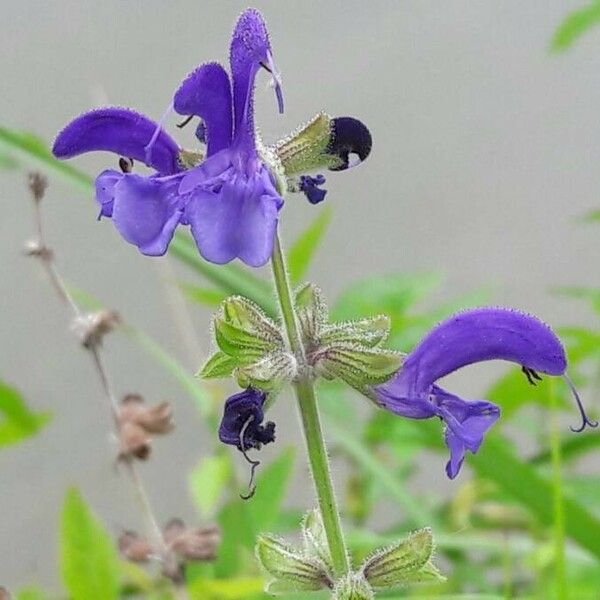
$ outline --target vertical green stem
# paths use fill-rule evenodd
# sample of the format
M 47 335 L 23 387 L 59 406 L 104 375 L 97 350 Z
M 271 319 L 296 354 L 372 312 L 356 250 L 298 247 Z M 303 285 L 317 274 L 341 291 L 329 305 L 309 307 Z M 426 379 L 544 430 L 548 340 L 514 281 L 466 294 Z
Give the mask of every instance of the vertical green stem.
M 300 411 L 311 471 L 316 489 L 318 501 L 334 569 L 337 576 L 345 575 L 350 569 L 348 556 L 342 531 L 339 513 L 334 493 L 327 453 L 322 432 L 313 382 L 307 377 L 300 376 L 294 385 Z M 272 262 L 275 285 L 290 346 L 301 365 L 304 361 L 304 351 L 296 316 L 279 236 L 276 236 Z
M 554 536 L 555 566 L 556 596 L 558 600 L 568 600 L 568 591 L 566 573 L 565 548 L 565 521 L 562 486 L 562 468 L 560 432 L 558 422 L 558 409 L 555 388 L 555 381 L 550 381 L 550 401 L 552 414 L 550 438 L 552 466 L 552 480 L 554 515 Z

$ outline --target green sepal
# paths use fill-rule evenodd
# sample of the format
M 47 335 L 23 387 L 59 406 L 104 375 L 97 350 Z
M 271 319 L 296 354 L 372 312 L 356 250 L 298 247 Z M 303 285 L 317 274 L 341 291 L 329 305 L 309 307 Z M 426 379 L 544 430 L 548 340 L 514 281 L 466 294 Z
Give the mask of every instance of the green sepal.
M 320 169 L 327 169 L 340 165 L 341 161 L 338 156 L 328 154 L 327 149 L 333 136 L 332 118 L 324 113 L 319 113 L 306 124 L 302 126 L 285 139 L 281 140 L 273 147 L 273 151 L 282 164 L 286 177 L 291 177 Z
M 235 374 L 241 387 L 246 387 L 250 386 L 259 388 L 265 391 L 272 391 L 281 387 L 284 382 L 291 380 L 296 376 L 297 370 L 297 362 L 294 356 L 288 352 L 282 350 L 278 350 L 267 354 L 257 361 L 245 366 L 238 368 Z
M 222 302 L 221 306 L 224 319 L 228 323 L 238 328 L 247 332 L 256 334 L 257 337 L 276 344 L 283 344 L 283 337 L 277 326 L 264 312 L 257 304 L 241 296 L 231 296 Z
M 332 600 L 374 600 L 375 597 L 372 588 L 364 577 L 362 573 L 350 573 L 337 582 L 332 595 Z
M 268 584 L 266 589 L 271 593 L 281 593 L 293 591 L 316 591 L 333 586 L 324 566 L 320 561 L 307 557 L 281 540 L 269 535 L 260 534 L 257 539 L 255 551 L 258 560 L 263 569 L 275 579 Z
M 246 331 L 227 322 L 220 316 L 216 316 L 214 320 L 214 330 L 216 343 L 222 352 L 236 359 L 238 364 L 250 364 L 256 361 L 265 354 L 275 349 L 277 344 L 259 337 L 257 334 Z
M 302 336 L 306 344 L 314 343 L 319 340 L 320 334 L 328 319 L 328 311 L 327 306 L 323 299 L 321 291 L 319 287 L 311 283 L 308 283 L 298 289 L 295 295 L 295 302 L 296 314 L 299 322 Z
M 237 360 L 221 351 L 218 351 L 211 356 L 201 368 L 197 375 L 202 378 L 208 379 L 213 378 L 222 378 L 229 377 L 237 365 Z
M 345 343 L 358 344 L 368 347 L 377 347 L 389 337 L 391 323 L 389 318 L 385 315 L 379 315 L 375 317 L 341 323 L 337 323 L 324 328 L 321 335 L 321 340 L 323 344 Z
M 371 586 L 376 589 L 389 589 L 416 582 L 433 581 L 442 581 L 443 577 L 432 563 L 431 560 L 434 548 L 432 533 L 429 528 L 424 528 L 413 533 L 406 539 L 392 546 L 378 551 L 363 564 L 361 571 Z
M 398 370 L 402 364 L 403 354 L 394 351 L 349 344 L 336 344 L 320 348 L 312 357 L 318 369 L 340 378 L 353 387 L 375 385 L 383 383 L 391 378 Z
M 301 524 L 305 553 L 310 557 L 316 558 L 322 562 L 331 573 L 333 568 L 326 535 L 320 511 L 316 508 L 306 513 Z

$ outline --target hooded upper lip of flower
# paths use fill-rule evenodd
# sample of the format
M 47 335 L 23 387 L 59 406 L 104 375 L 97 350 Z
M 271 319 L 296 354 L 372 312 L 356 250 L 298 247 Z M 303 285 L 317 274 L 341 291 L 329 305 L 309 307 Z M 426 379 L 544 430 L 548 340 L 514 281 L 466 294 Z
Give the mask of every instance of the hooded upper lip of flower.
M 283 112 L 283 100 L 279 78 L 274 64 L 266 26 L 257 10 L 248 9 L 239 18 L 232 37 L 230 55 L 232 82 L 224 68 L 216 63 L 204 64 L 191 73 L 176 92 L 172 106 L 181 114 L 201 116 L 206 128 L 207 160 L 197 167 L 185 172 L 179 161 L 181 149 L 159 124 L 129 109 L 107 108 L 89 112 L 72 121 L 57 137 L 52 151 L 58 158 L 69 158 L 88 151 L 105 150 L 138 160 L 157 171 L 153 176 L 147 177 L 112 170 L 104 171 L 96 180 L 97 198 L 101 206 L 101 216 L 112 217 L 121 235 L 147 255 L 164 255 L 178 223 L 189 224 L 201 254 L 210 262 L 225 263 L 237 257 L 253 267 L 265 264 L 270 258 L 280 209 L 283 203 L 274 178 L 258 153 L 254 130 L 253 99 L 255 76 L 262 66 L 273 76 L 279 110 Z
M 433 329 L 406 358 L 400 371 L 388 382 L 373 389 L 381 406 L 399 415 L 416 419 L 422 419 L 438 416 L 446 423 L 445 440 L 451 455 L 446 468 L 449 477 L 454 478 L 460 470 L 466 451 L 477 452 L 485 434 L 500 416 L 500 408 L 487 401 L 465 401 L 436 385 L 436 381 L 462 367 L 478 362 L 500 359 L 520 364 L 528 378 L 537 376 L 537 372 L 565 377 L 575 395 L 582 417 L 581 431 L 586 425 L 597 426 L 595 422 L 589 420 L 573 387 L 566 375 L 567 362 L 564 349 L 559 339 L 549 327 L 537 318 L 518 311 L 504 308 L 479 308 L 454 315 Z

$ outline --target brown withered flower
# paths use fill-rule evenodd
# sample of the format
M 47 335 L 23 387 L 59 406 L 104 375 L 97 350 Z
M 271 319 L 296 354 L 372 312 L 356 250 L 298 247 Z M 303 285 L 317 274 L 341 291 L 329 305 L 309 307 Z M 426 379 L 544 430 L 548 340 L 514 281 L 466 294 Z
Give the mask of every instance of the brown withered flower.
M 114 330 L 121 322 L 120 316 L 116 311 L 104 309 L 96 312 L 89 313 L 76 317 L 73 322 L 72 329 L 80 338 L 82 345 L 87 348 L 100 345 L 105 335 Z
M 119 427 L 119 459 L 125 460 L 132 457 L 137 458 L 141 460 L 145 460 L 149 458 L 151 451 L 151 445 L 152 439 L 143 428 L 130 422 L 126 422 Z
M 11 595 L 6 588 L 0 586 L 0 600 L 12 600 L 12 596 Z
M 36 202 L 40 202 L 43 198 L 46 190 L 48 186 L 48 181 L 47 177 L 39 172 L 30 172 L 28 175 L 28 186 L 33 198 Z M 3 600 L 1 595 L 0 600 Z
M 149 434 L 168 434 L 174 427 L 172 406 L 167 402 L 152 406 L 145 406 L 143 397 L 137 394 L 128 394 L 122 399 L 118 417 L 121 424 L 128 423 L 132 423 L 142 428 Z
M 132 531 L 126 531 L 118 538 L 118 545 L 119 551 L 124 558 L 132 562 L 139 563 L 144 563 L 149 561 L 153 556 L 153 550 L 151 544 L 145 539 L 141 537 L 136 533 Z

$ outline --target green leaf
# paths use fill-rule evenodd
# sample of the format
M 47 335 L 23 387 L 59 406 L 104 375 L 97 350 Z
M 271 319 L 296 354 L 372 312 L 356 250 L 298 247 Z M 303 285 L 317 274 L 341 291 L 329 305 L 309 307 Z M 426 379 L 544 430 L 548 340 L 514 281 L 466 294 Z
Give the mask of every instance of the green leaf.
M 287 263 L 289 275 L 292 285 L 296 285 L 302 281 L 326 232 L 328 226 L 331 220 L 332 212 L 330 207 L 325 207 L 309 226 L 295 241 L 290 248 L 287 254 Z
M 600 436 L 597 431 L 587 433 L 583 433 L 575 435 L 571 433 L 567 433 L 561 437 L 561 441 L 560 445 L 561 451 L 561 457 L 564 462 L 574 460 L 587 453 L 588 451 L 597 449 L 600 445 Z M 547 449 L 540 452 L 531 459 L 531 464 L 541 464 L 548 463 L 551 459 L 551 450 Z
M 61 531 L 61 566 L 63 582 L 72 600 L 117 600 L 119 596 L 119 561 L 116 550 L 110 536 L 92 513 L 76 489 L 70 489 L 67 493 L 63 509 Z
M 47 600 L 48 596 L 46 594 L 41 588 L 34 586 L 22 589 L 18 592 L 16 596 L 16 600 Z
M 196 505 L 202 517 L 206 519 L 212 518 L 218 503 L 229 482 L 232 473 L 231 462 L 227 454 L 222 454 L 218 455 L 205 457 L 194 470 L 190 474 L 189 482 L 192 495 Z
M 13 388 L 0 381 L 0 414 L 2 417 L 0 420 L 0 448 L 18 443 L 34 435 L 39 432 L 41 428 L 49 422 L 51 417 L 50 413 L 38 413 L 30 411 L 19 392 Z
M 327 538 L 320 511 L 317 509 L 313 509 L 304 516 L 301 527 L 305 552 L 307 556 L 315 558 L 319 560 L 332 572 L 332 563 Z
M 587 32 L 600 21 L 600 1 L 595 1 L 587 5 L 570 13 L 563 21 L 555 32 L 551 42 L 551 49 L 555 51 L 563 51 L 571 47 L 581 36 Z
M 207 362 L 203 365 L 198 374 L 202 378 L 223 378 L 228 377 L 231 375 L 237 364 L 237 360 L 219 350 L 209 358 Z
M 236 294 L 246 297 L 255 302 L 271 317 L 277 317 L 278 309 L 272 295 L 271 283 L 261 279 L 248 270 L 234 264 L 220 265 L 215 265 L 204 260 L 200 257 L 196 245 L 185 232 L 177 232 L 169 247 L 169 253 L 209 281 L 226 294 Z
M 181 386 L 195 401 L 201 415 L 205 417 L 211 417 L 213 410 L 212 403 L 208 393 L 202 386 L 197 378 L 193 376 L 176 360 L 171 356 L 156 342 L 144 332 L 130 325 L 127 325 L 121 329 L 126 333 L 152 358 L 156 361 L 179 382 Z
M 257 480 L 256 492 L 248 506 L 250 516 L 256 534 L 269 529 L 275 524 L 283 503 L 288 486 L 292 476 L 295 459 L 295 448 L 289 447 L 284 450 L 280 456 L 269 464 L 262 472 Z
M 276 349 L 276 344 L 254 334 L 233 325 L 227 322 L 219 316 L 215 316 L 214 321 L 214 330 L 216 342 L 221 351 L 235 358 L 239 364 L 251 364 L 268 352 Z
M 522 506 L 528 509 L 542 524 L 552 525 L 554 517 L 552 484 L 532 467 L 514 454 L 510 449 L 512 445 L 506 438 L 497 433 L 488 437 L 477 454 L 468 457 L 469 464 L 480 477 L 494 481 L 501 489 L 505 491 Z M 564 500 L 565 522 L 565 530 L 570 539 L 600 559 L 600 521 L 579 502 L 565 494 Z
M 210 289 L 192 284 L 186 283 L 181 283 L 180 287 L 185 297 L 192 302 L 213 308 L 218 307 L 227 296 L 227 294 L 222 291 Z
M 253 577 L 243 577 L 245 578 L 222 579 L 211 579 L 201 578 L 194 580 L 187 588 L 191 600 L 247 600 L 259 595 L 262 591 L 264 586 L 264 582 L 262 578 Z
M 376 347 L 385 341 L 389 335 L 391 326 L 389 317 L 385 315 L 379 315 L 374 317 L 334 324 L 326 328 L 323 332 L 321 339 L 323 344 L 343 343 L 358 344 L 370 347 Z
M 69 183 L 74 185 L 87 194 L 93 194 L 93 179 L 88 175 L 66 163 L 58 160 L 53 156 L 47 144 L 38 137 L 30 133 L 16 131 L 0 126 L 0 146 L 18 158 L 23 159 L 35 166 L 40 167 L 49 173 L 57 175 Z

